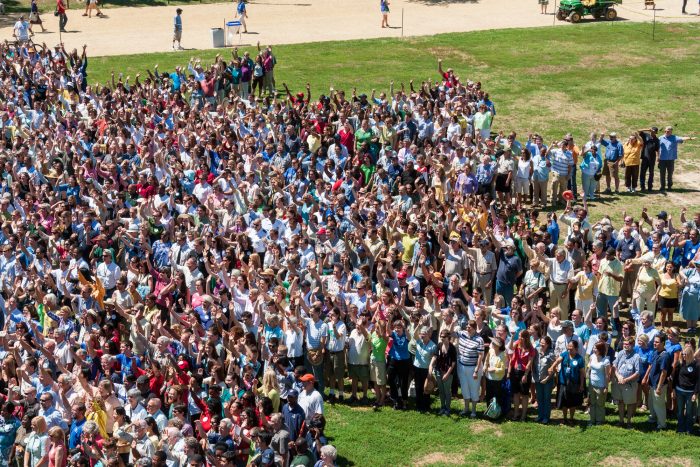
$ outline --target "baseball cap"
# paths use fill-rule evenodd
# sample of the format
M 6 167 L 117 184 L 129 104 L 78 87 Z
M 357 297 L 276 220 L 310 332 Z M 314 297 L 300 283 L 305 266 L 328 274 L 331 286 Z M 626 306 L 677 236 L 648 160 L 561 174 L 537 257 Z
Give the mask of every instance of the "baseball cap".
M 298 390 L 294 389 L 292 389 L 288 391 L 287 396 L 288 398 L 291 397 L 297 398 L 299 395 L 299 394 Z
M 308 382 L 315 382 L 316 380 L 313 374 L 307 373 L 300 378 L 300 381 L 307 383 Z

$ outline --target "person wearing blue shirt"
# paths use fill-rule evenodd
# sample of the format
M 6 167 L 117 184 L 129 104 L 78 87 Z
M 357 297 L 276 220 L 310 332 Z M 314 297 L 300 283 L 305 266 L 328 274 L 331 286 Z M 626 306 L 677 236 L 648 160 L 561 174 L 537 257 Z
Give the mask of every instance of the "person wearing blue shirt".
M 182 50 L 181 41 L 183 26 L 182 19 L 181 15 L 183 10 L 180 8 L 176 8 L 176 15 L 173 22 L 174 26 L 174 31 L 172 45 L 173 50 Z M 177 47 L 175 46 L 177 42 Z
M 0 414 L 0 467 L 5 467 L 10 465 L 10 455 L 15 444 L 16 435 L 21 423 L 19 419 L 13 415 L 15 408 L 15 403 L 7 401 L 3 406 L 2 411 Z
M 416 393 L 415 396 L 417 410 L 422 412 L 430 410 L 430 394 L 424 394 L 424 385 L 428 375 L 428 369 L 433 357 L 437 351 L 437 346 L 431 339 L 431 333 L 429 327 L 425 326 L 415 328 L 419 333 L 419 337 L 416 341 L 416 349 L 414 363 L 414 372 Z
M 659 164 L 661 191 L 671 190 L 673 183 L 673 176 L 678 150 L 678 145 L 684 142 L 695 138 L 689 137 L 680 137 L 672 134 L 673 128 L 669 126 L 665 128 L 664 135 L 659 138 Z
M 70 427 L 69 436 L 69 441 L 68 445 L 69 449 L 74 449 L 80 446 L 83 428 L 86 421 L 85 415 L 86 411 L 86 406 L 82 403 L 75 403 L 71 409 L 73 420 Z
M 405 399 L 408 394 L 409 372 L 411 364 L 411 356 L 408 350 L 409 339 L 405 332 L 405 327 L 403 321 L 397 319 L 393 324 L 394 329 L 391 335 L 392 341 L 392 345 L 389 351 L 387 366 L 387 377 L 389 381 L 391 396 L 394 401 L 394 409 L 401 410 L 405 408 Z M 399 385 L 401 389 L 401 398 L 398 393 Z
M 655 336 L 653 345 L 655 350 L 646 374 L 642 384 L 649 386 L 649 409 L 650 411 L 649 422 L 655 424 L 657 429 L 661 430 L 666 428 L 666 406 L 667 384 L 667 378 L 671 371 L 672 357 L 665 349 L 666 335 L 662 333 Z
M 543 145 L 539 145 L 528 143 L 525 148 L 532 156 L 533 171 L 531 180 L 533 187 L 533 202 L 535 205 L 545 207 L 547 203 L 547 183 L 549 179 L 551 164 L 547 156 L 547 147 Z M 536 140 L 541 142 L 541 138 L 538 137 Z
M 619 166 L 622 160 L 624 153 L 623 145 L 618 141 L 616 133 L 611 132 L 609 136 L 609 140 L 605 140 L 604 137 L 605 133 L 603 132 L 600 137 L 599 143 L 605 147 L 605 163 L 603 169 L 603 174 L 606 180 L 606 187 L 605 194 L 611 194 L 610 184 L 611 174 L 614 178 L 615 186 L 615 192 L 619 193 Z

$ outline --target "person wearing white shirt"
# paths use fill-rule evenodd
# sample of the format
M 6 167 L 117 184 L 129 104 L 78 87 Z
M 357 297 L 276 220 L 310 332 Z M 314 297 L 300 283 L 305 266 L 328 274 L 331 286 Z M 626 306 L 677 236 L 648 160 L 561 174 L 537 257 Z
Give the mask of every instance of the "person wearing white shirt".
M 168 419 L 161 410 L 162 403 L 159 398 L 154 397 L 147 401 L 146 410 L 151 417 L 155 420 L 157 425 L 160 432 L 163 432 L 167 425 Z
M 149 414 L 140 402 L 140 391 L 135 388 L 128 391 L 127 395 L 127 399 L 128 403 L 124 407 L 127 415 L 128 415 L 133 423 L 140 420 L 144 420 Z
M 335 388 L 337 387 L 339 395 L 339 400 L 343 401 L 343 381 L 345 370 L 345 344 L 347 336 L 347 329 L 344 323 L 340 320 L 339 311 L 336 309 L 332 309 L 329 314 L 330 321 L 328 324 L 328 333 L 327 350 L 329 354 L 330 364 L 329 383 L 331 400 L 335 399 Z
M 306 421 L 308 423 L 310 422 L 314 415 L 319 414 L 323 415 L 324 408 L 323 405 L 323 399 L 321 395 L 314 387 L 314 383 L 316 380 L 312 374 L 306 374 L 300 378 L 300 379 L 304 386 L 304 390 L 300 392 L 298 399 L 298 403 L 305 413 Z
M 110 298 L 116 287 L 117 280 L 121 277 L 121 269 L 117 264 L 113 262 L 111 252 L 105 249 L 103 252 L 103 262 L 98 265 L 95 273 L 102 283 L 105 290 L 105 294 L 107 298 Z
M 573 277 L 573 266 L 567 258 L 566 249 L 558 248 L 555 254 L 555 258 L 547 258 L 548 268 L 550 276 L 550 308 L 559 307 L 561 310 L 561 319 L 568 319 L 569 315 L 569 301 L 568 297 L 569 289 L 569 282 Z
M 198 199 L 201 204 L 205 204 L 209 197 L 213 192 L 212 188 L 205 179 L 202 179 L 200 183 L 196 185 L 194 189 L 192 194 Z

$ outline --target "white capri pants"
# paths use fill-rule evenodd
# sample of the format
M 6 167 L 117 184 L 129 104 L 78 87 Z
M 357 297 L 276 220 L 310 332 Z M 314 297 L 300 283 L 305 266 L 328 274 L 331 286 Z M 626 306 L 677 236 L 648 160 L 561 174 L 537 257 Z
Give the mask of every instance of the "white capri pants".
M 466 366 L 458 362 L 457 365 L 457 372 L 464 400 L 470 400 L 474 402 L 478 402 L 480 397 L 480 383 L 482 375 L 482 371 L 479 371 L 478 376 L 475 380 L 473 376 L 476 366 Z

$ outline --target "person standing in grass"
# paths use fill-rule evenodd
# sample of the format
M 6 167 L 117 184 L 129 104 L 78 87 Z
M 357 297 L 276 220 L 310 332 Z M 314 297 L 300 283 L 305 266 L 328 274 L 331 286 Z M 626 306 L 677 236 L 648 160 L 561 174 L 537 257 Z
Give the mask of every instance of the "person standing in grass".
M 380 10 L 382 14 L 382 20 L 381 27 L 384 28 L 388 28 L 389 26 L 388 22 L 389 6 L 390 5 L 388 0 L 380 0 Z
M 673 381 L 677 404 L 677 418 L 678 422 L 677 429 L 677 433 L 691 433 L 693 428 L 695 411 L 694 407 L 700 393 L 700 350 L 694 353 L 692 347 L 687 343 L 682 352 L 682 361 L 680 366 L 674 377 Z
M 653 345 L 654 347 L 654 353 L 642 384 L 649 388 L 649 406 L 650 414 L 648 422 L 654 425 L 657 430 L 666 429 L 666 394 L 667 380 L 672 368 L 672 357 L 665 349 L 666 334 L 660 333 L 654 337 Z
M 183 10 L 180 8 L 176 8 L 176 15 L 174 18 L 174 30 L 172 46 L 173 50 L 182 50 L 181 42 L 183 27 L 182 19 L 181 15 Z
M 394 402 L 394 410 L 401 410 L 405 409 L 405 401 L 408 395 L 409 377 L 411 362 L 411 355 L 408 350 L 409 338 L 405 331 L 405 326 L 402 320 L 398 319 L 393 322 L 394 331 L 391 334 L 391 346 L 389 350 L 387 364 L 387 370 L 391 396 Z M 402 394 L 399 396 L 399 389 Z
M 635 337 L 629 336 L 623 342 L 623 349 L 617 353 L 613 365 L 612 388 L 612 396 L 613 400 L 617 401 L 618 407 L 619 423 L 621 427 L 624 423 L 626 418 L 626 428 L 631 428 L 631 420 L 636 408 L 638 387 L 638 382 L 641 372 L 641 359 L 639 354 L 635 352 L 634 348 L 635 344 Z
M 431 329 L 427 326 L 420 326 L 418 329 L 418 338 L 416 342 L 413 372 L 415 380 L 415 391 L 416 407 L 418 411 L 423 412 L 428 411 L 430 407 L 430 393 L 425 393 L 424 386 L 427 378 L 430 374 L 430 365 L 432 364 L 433 358 L 437 350 L 435 343 L 430 339 L 431 335 Z
M 441 404 L 441 408 L 439 414 L 449 416 L 451 404 L 451 388 L 457 360 L 457 352 L 455 347 L 451 341 L 451 333 L 446 329 L 440 330 L 440 341 L 437 347 L 437 351 L 432 358 L 430 365 L 429 372 L 435 375 Z
M 386 350 L 388 342 L 388 323 L 383 320 L 376 320 L 376 313 L 373 319 L 374 327 L 371 333 L 370 340 L 371 345 L 370 368 L 370 378 L 374 385 L 375 401 L 372 408 L 376 411 L 383 405 L 386 391 Z
M 532 368 L 535 355 L 536 352 L 532 344 L 529 331 L 526 329 L 520 332 L 518 340 L 514 345 L 514 353 L 510 356 L 509 369 L 509 375 L 513 396 L 514 410 L 513 408 L 512 420 L 518 420 L 525 421 L 527 417 L 528 403 L 528 399 L 532 377 Z
M 484 355 L 484 341 L 476 331 L 477 326 L 475 320 L 469 320 L 465 329 L 458 331 L 458 354 L 457 371 L 464 401 L 464 410 L 459 414 L 466 417 L 469 413 L 471 418 L 476 418 L 476 406 L 479 400 L 480 394 L 480 382 L 482 374 Z M 471 401 L 471 414 L 468 410 Z
M 551 376 L 560 365 L 558 376 L 558 407 L 563 411 L 563 424 L 574 424 L 574 412 L 583 404 L 585 375 L 585 362 L 582 356 L 578 352 L 579 345 L 578 341 L 572 340 L 567 344 L 567 350 L 558 357 L 549 369 L 548 372 Z
M 633 133 L 628 139 L 628 140 L 623 146 L 623 159 L 622 163 L 625 169 L 625 186 L 628 192 L 635 193 L 639 176 L 641 160 L 641 156 L 644 144 L 642 139 L 638 133 Z
M 606 343 L 603 341 L 598 341 L 594 347 L 594 353 L 590 356 L 588 368 L 589 382 L 589 396 L 590 404 L 589 413 L 590 417 L 589 426 L 602 424 L 605 420 L 605 404 L 608 390 L 610 362 L 606 355 Z
M 540 344 L 532 366 L 537 400 L 537 411 L 538 415 L 537 422 L 544 424 L 548 424 L 551 416 L 551 400 L 554 383 L 554 378 L 548 373 L 548 369 L 550 368 L 556 357 L 553 351 L 553 345 L 550 336 L 543 336 L 540 340 Z

